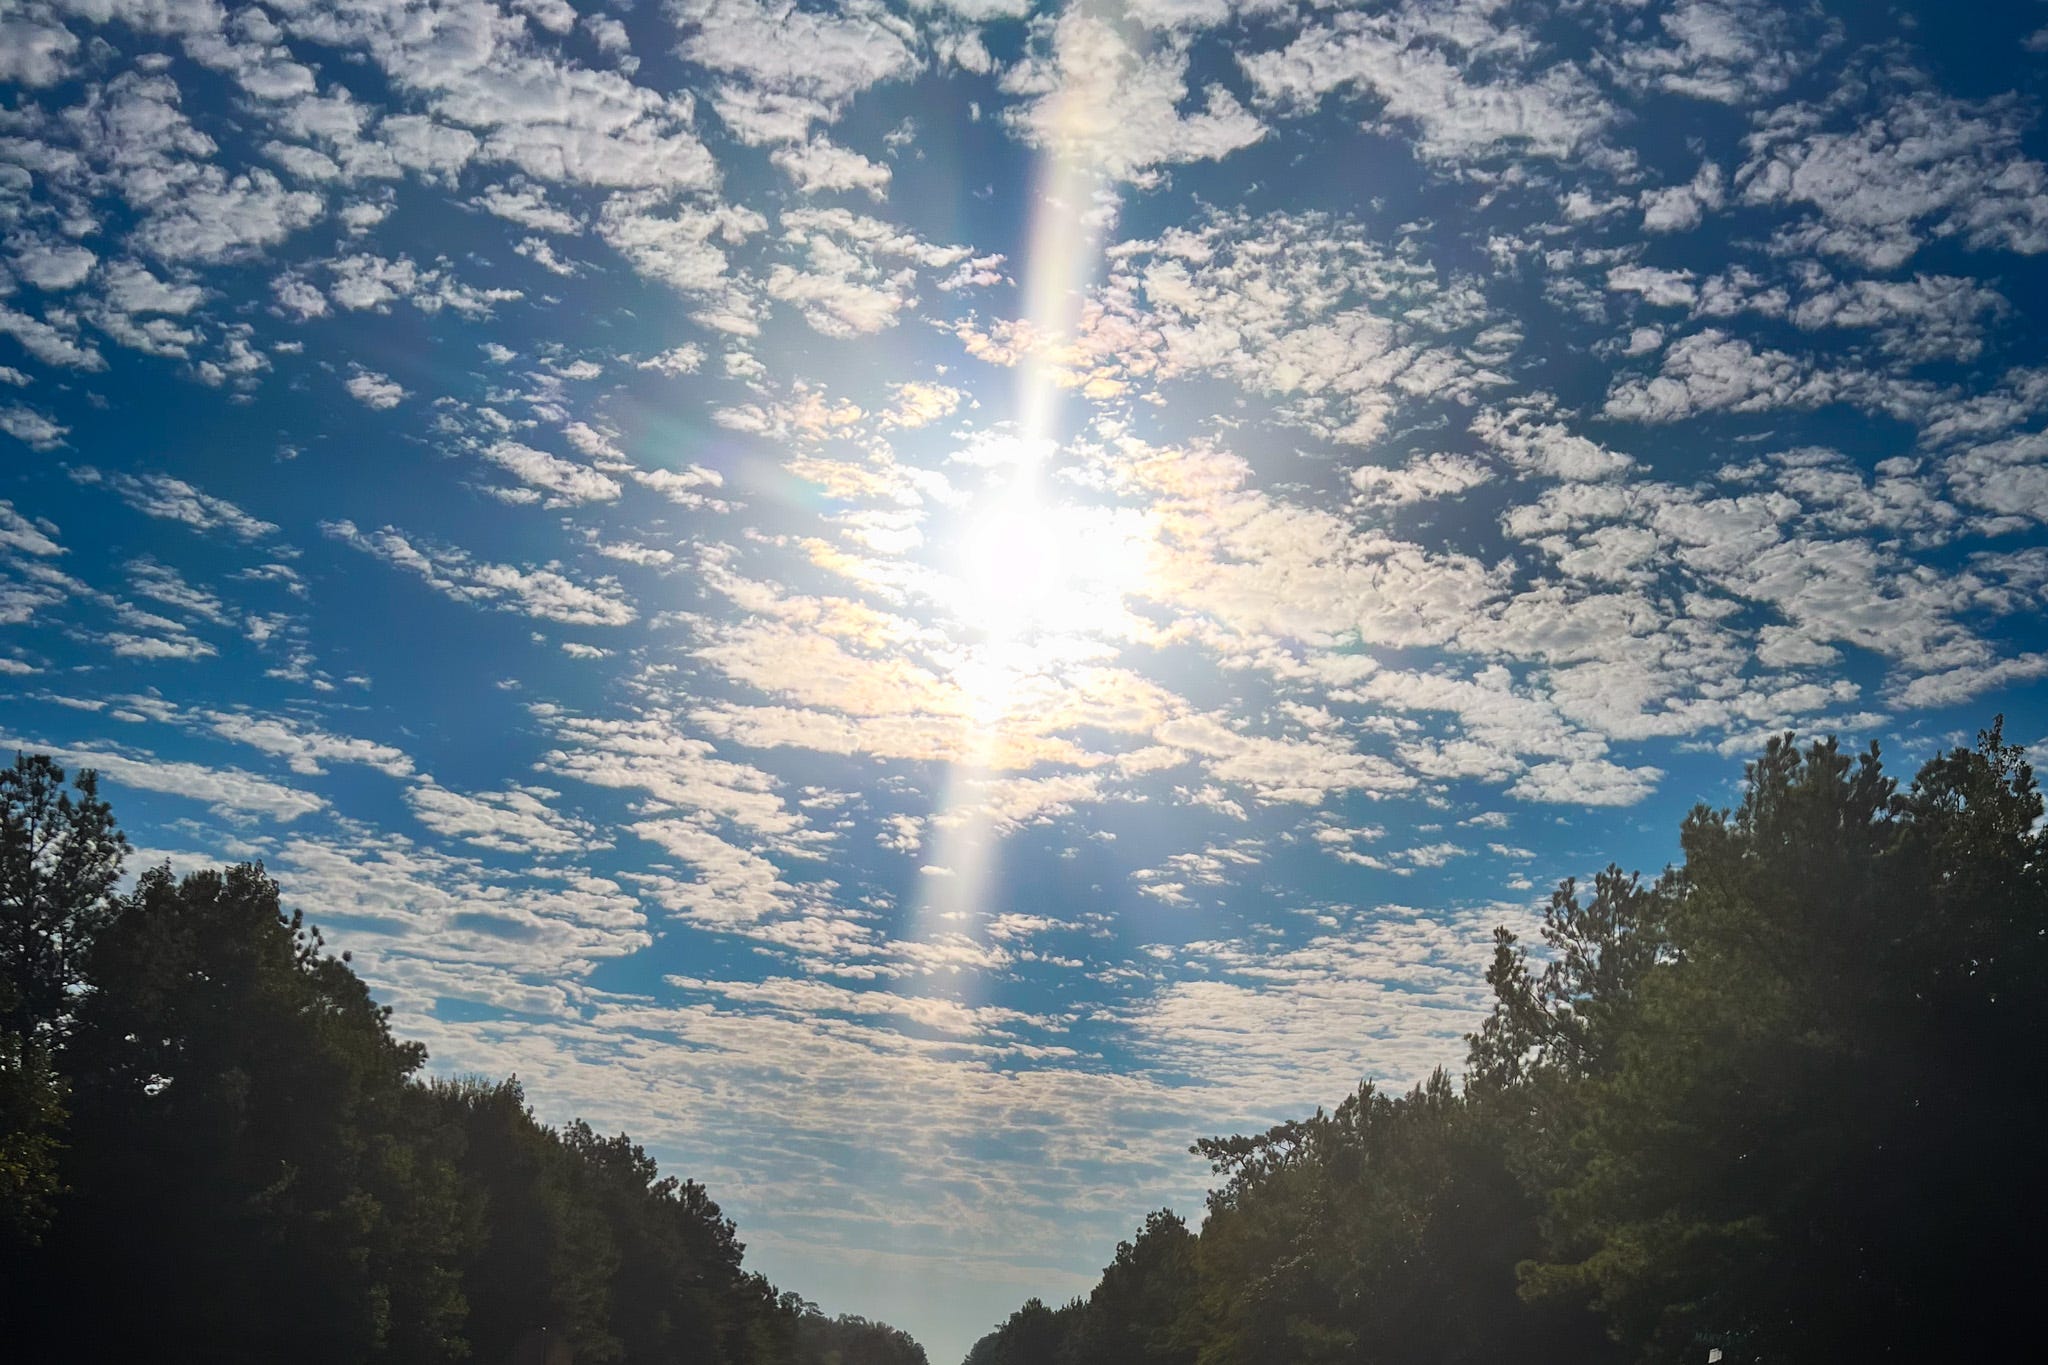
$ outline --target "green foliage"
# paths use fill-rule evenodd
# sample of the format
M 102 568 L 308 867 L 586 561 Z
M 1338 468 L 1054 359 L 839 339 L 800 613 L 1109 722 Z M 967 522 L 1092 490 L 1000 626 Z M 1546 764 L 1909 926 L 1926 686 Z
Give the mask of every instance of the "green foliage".
M 1212 1196 L 1198 1256 L 1205 1321 L 1201 1365 L 1246 1365 L 1267 1360 L 1382 1361 L 1598 1360 L 1599 1350 L 1583 1327 L 1523 1304 L 1516 1298 L 1513 1265 L 1538 1247 L 1537 1204 L 1517 1181 L 1508 1161 L 1507 1131 L 1440 1071 L 1405 1095 L 1388 1095 L 1367 1084 L 1330 1113 L 1278 1127 L 1262 1137 L 1212 1140 L 1196 1145 L 1226 1182 Z
M 795 1358 L 805 1365 L 929 1365 L 925 1350 L 906 1334 L 890 1326 L 853 1315 L 826 1316 L 812 1305 L 799 1301 L 789 1306 L 795 1311 Z
M 58 1164 L 65 1111 L 61 1084 L 42 1043 L 0 1024 L 0 1248 L 35 1243 L 46 1226 L 61 1188 Z M 0 998 L 10 989 L 0 983 Z
M 975 1344 L 966 1358 L 966 1365 L 1052 1365 L 1063 1360 L 1066 1346 L 1085 1310 L 1078 1300 L 1056 1311 L 1035 1297 L 1028 1300 L 998 1329 Z
M 253 864 L 175 879 L 166 867 L 145 872 L 127 897 L 113 894 L 124 843 L 87 772 L 70 795 L 47 759 L 21 759 L 0 778 L 0 934 L 0 1318 L 11 1341 L 64 1341 L 68 1358 L 343 1363 L 511 1362 L 540 1343 L 585 1365 L 924 1365 L 923 1351 L 895 1329 L 854 1318 L 825 1320 L 744 1269 L 736 1230 L 702 1186 L 667 1175 L 627 1136 L 603 1136 L 580 1121 L 555 1130 L 536 1120 L 518 1082 L 418 1080 L 426 1050 L 393 1035 L 388 1011 L 299 914 L 281 909 L 277 885 Z
M 1984 1330 L 1988 1307 L 2013 1302 L 2043 1267 L 2025 1219 L 2043 1192 L 2035 1145 L 2048 1109 L 2042 1086 L 2024 1081 L 2044 1004 L 2043 935 L 2048 924 L 2041 800 L 2026 765 L 1995 724 L 1976 747 L 1932 760 L 1902 797 L 1872 751 L 1853 761 L 1829 741 L 1799 751 L 1787 736 L 1750 766 L 1744 800 L 1734 812 L 1696 809 L 1681 831 L 1685 856 L 1665 912 L 1670 957 L 1644 978 L 1635 1014 L 1610 1071 L 1584 1084 L 1574 1166 L 1549 1191 L 1555 1218 L 1552 1252 L 1526 1270 L 1530 1293 L 1586 1294 L 1643 1360 L 1718 1346 L 1729 1360 L 1834 1360 L 1867 1353 L 1941 1356 Z
M 108 1306 L 81 1329 L 111 1357 L 142 1350 L 152 1338 L 209 1343 L 215 1360 L 364 1360 L 387 1351 L 395 1339 L 449 1343 L 461 1304 L 435 1289 L 430 1259 L 411 1254 L 405 1233 L 435 1224 L 414 1202 L 445 1203 L 452 1177 L 446 1163 L 406 1144 L 405 1079 L 423 1062 L 423 1049 L 393 1039 L 384 1012 L 345 964 L 322 953 L 317 935 L 279 909 L 276 885 L 255 866 L 174 879 L 166 868 L 151 870 L 92 945 L 85 967 L 91 983 L 59 1061 L 73 1093 L 73 1131 L 64 1174 L 73 1191 L 51 1233 L 46 1272 L 84 1276 Z
M 1574 1080 L 1606 1070 L 1630 1022 L 1641 982 L 1667 949 L 1662 919 L 1672 890 L 1669 877 L 1647 888 L 1638 876 L 1611 865 L 1596 877 L 1591 900 L 1581 900 L 1576 879 L 1567 879 L 1550 898 L 1541 932 L 1545 959 L 1541 972 L 1530 972 L 1528 954 L 1505 926 L 1495 932 L 1495 957 L 1486 975 L 1497 1005 L 1471 1039 L 1467 1076 L 1476 1091 L 1489 1092 L 1534 1079 Z
M 114 892 L 128 844 L 116 828 L 108 805 L 97 797 L 97 773 L 88 769 L 77 774 L 71 791 L 65 790 L 63 771 L 46 756 L 17 754 L 12 768 L 0 769 L 0 1026 L 22 1038 L 42 1038 L 56 1031 L 68 1015 L 71 995 L 80 986 L 83 956 L 115 910 Z
M 1330 1113 L 1195 1145 L 1220 1178 L 1199 1237 L 1163 1214 L 1120 1250 L 1092 1296 L 1055 1312 L 1034 1300 L 975 1348 L 968 1365 L 1090 1365 L 1107 1359 L 1209 1365 L 1419 1362 L 1702 1360 L 1811 1364 L 1869 1357 L 1934 1360 L 2026 1327 L 2020 1316 L 2048 1263 L 2032 1221 L 2048 1197 L 2039 1144 L 2048 1116 L 2035 1040 L 2048 1022 L 2048 836 L 2034 776 L 1996 722 L 1976 746 L 1935 757 L 1902 794 L 1873 751 L 1853 759 L 1828 740 L 1800 749 L 1789 735 L 1765 747 L 1736 810 L 1695 809 L 1679 832 L 1684 861 L 1652 882 L 1610 866 L 1587 893 L 1567 880 L 1550 900 L 1537 945 L 1500 930 L 1488 975 L 1494 1006 L 1472 1037 L 1463 1087 L 1441 1071 L 1403 1096 L 1365 1086 Z
M 51 1054 L 70 1022 L 76 997 L 84 986 L 83 961 L 94 940 L 116 912 L 114 890 L 128 846 L 97 792 L 97 774 L 81 770 L 67 791 L 64 771 L 46 756 L 17 754 L 11 767 L 0 769 L 0 1249 L 37 1243 L 48 1224 L 63 1183 L 60 1164 L 66 1115 L 65 1087 Z
M 617 1348 L 606 1327 L 608 1285 L 616 1254 L 594 1211 L 578 1207 L 571 1190 L 566 1155 L 554 1134 L 533 1117 L 517 1079 L 495 1084 L 472 1080 L 430 1083 L 427 1094 L 460 1138 L 467 1194 L 485 1216 L 478 1235 L 461 1248 L 460 1267 L 474 1352 L 479 1360 L 510 1359 L 518 1341 L 540 1332 L 569 1343 L 582 1358 L 613 1359 Z
M 1066 1365 L 1193 1365 L 1196 1347 L 1187 1329 L 1193 1307 L 1195 1237 L 1177 1215 L 1163 1209 L 1150 1215 L 1133 1240 L 1120 1243 L 1113 1259 L 1076 1319 L 1065 1354 Z
M 1200 1235 L 1162 1211 L 1119 1248 L 1091 1295 L 1056 1309 L 1034 1299 L 973 1348 L 969 1365 L 1210 1365 L 1662 1361 L 1721 1351 L 1728 1362 L 1943 1356 L 2015 1318 L 2048 1265 L 2031 1220 L 2048 1196 L 2037 1147 L 2048 1113 L 2033 1040 L 2048 1022 L 2048 835 L 2033 773 L 1996 723 L 1976 745 L 1934 758 L 1903 793 L 1870 754 L 1777 739 L 1750 768 L 1738 808 L 1694 811 L 1680 831 L 1684 861 L 1650 884 L 1610 866 L 1586 895 L 1568 881 L 1550 901 L 1536 947 L 1500 931 L 1488 975 L 1495 1006 L 1473 1035 L 1464 1086 L 1441 1071 L 1404 1095 L 1364 1086 L 1330 1113 L 1196 1145 L 1219 1176 Z M 570 1347 L 577 1361 L 722 1365 L 920 1365 L 922 1349 L 885 1325 L 826 1316 L 747 1271 L 733 1226 L 701 1186 L 664 1175 L 631 1139 L 536 1120 L 517 1081 L 419 1081 L 425 1050 L 395 1038 L 384 1010 L 254 865 L 178 878 L 158 868 L 115 896 L 124 843 L 87 772 L 72 787 L 46 759 L 19 758 L 0 778 L 0 1309 L 16 1338 L 64 1339 L 76 1357 L 375 1362 L 509 1361 L 538 1341 Z

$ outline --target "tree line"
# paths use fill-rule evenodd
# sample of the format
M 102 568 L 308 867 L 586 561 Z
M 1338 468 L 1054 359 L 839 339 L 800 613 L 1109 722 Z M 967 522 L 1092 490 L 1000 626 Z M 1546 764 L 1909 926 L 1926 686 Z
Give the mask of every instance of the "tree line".
M 89 770 L 72 780 L 46 756 L 19 755 L 0 775 L 0 1339 L 11 1350 L 42 1341 L 72 1360 L 174 1359 L 266 1365 L 279 1361 L 576 1365 L 926 1365 L 925 1352 L 903 1332 L 856 1317 L 831 1317 L 745 1268 L 736 1229 L 701 1185 L 666 1174 L 627 1136 L 538 1122 L 518 1082 L 424 1077 L 425 1048 L 399 1038 L 344 953 L 335 957 L 257 864 L 176 877 L 159 866 L 120 890 L 128 845 Z
M 1957 1359 L 2030 1337 L 2048 1256 L 2039 1221 L 2048 1209 L 2048 844 L 2041 797 L 2021 749 L 2004 741 L 2001 717 L 1976 744 L 1934 757 L 1902 792 L 1872 750 L 1852 760 L 1832 739 L 1801 748 L 1787 734 L 1750 765 L 1737 809 L 1695 808 L 1680 828 L 1681 861 L 1650 882 L 1612 865 L 1587 888 L 1566 880 L 1551 898 L 1534 945 L 1501 928 L 1487 979 L 1494 997 L 1457 1081 L 1441 1070 L 1405 1094 L 1365 1084 L 1334 1109 L 1260 1133 L 1197 1142 L 1218 1178 L 1199 1232 L 1162 1210 L 1120 1247 L 1090 1294 L 1055 1309 L 1034 1298 L 973 1348 L 967 1365 L 1404 1365 L 1518 1361 L 1527 1365 Z

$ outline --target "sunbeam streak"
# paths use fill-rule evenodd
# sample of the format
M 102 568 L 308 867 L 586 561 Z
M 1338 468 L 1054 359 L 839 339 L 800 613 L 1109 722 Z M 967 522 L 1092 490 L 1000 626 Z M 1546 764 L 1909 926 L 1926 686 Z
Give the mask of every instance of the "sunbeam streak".
M 1868 948 L 1886 1025 L 1846 1057 L 1884 1096 L 1913 1002 L 1958 1009 L 2020 951 L 1952 884 L 1967 949 L 1920 988 L 1892 969 L 1946 940 L 1934 902 L 1906 895 L 1951 828 L 2039 841 L 2030 800 L 1987 799 L 1978 777 L 1915 826 L 1908 772 L 1998 715 L 2009 741 L 2048 748 L 2048 5 L 1927 0 L 0 0 L 0 1280 L 78 1359 L 295 1357 L 292 1324 L 319 1321 L 334 1357 L 512 1359 L 545 1330 L 580 1361 L 721 1351 L 726 1365 L 953 1365 L 1029 1295 L 1027 1350 L 974 1350 L 972 1365 L 1357 1355 L 1604 1365 L 1602 1323 L 1546 1352 L 1515 1274 L 1542 1241 L 1650 1276 L 1633 1288 L 1530 1260 L 1567 1297 L 1649 1320 L 1651 1272 L 1561 1228 L 1560 1197 L 1604 1227 L 1691 1226 L 1618 1217 L 1636 1193 L 1538 1192 L 1490 1093 L 1482 1132 L 1401 1107 L 1409 1084 L 1469 1065 L 1500 1002 L 1488 1089 L 1552 1092 L 1526 1007 L 1569 962 L 1542 936 L 1558 879 L 1685 858 L 1786 732 L 1882 747 L 1902 782 L 1876 812 L 1883 933 L 1816 909 L 1818 938 L 1729 976 L 1801 1039 L 1842 1001 L 1843 954 Z M 290 921 L 201 898 L 93 943 L 153 882 L 245 859 L 347 967 L 266 1031 L 228 1011 L 223 953 L 280 984 L 266 940 Z M 1773 944 L 1815 877 L 1759 880 L 1756 911 L 1715 930 L 1690 871 L 1667 924 L 1585 898 L 1594 931 L 1628 925 L 1687 972 L 1623 993 L 1666 1039 L 1714 987 L 1671 934 L 1708 932 L 1715 953 L 1760 914 Z M 81 883 L 76 924 L 45 922 L 38 787 L 72 792 L 84 769 L 130 839 L 112 891 Z M 929 1356 L 784 1340 L 772 1285 L 914 1330 Z M 427 1057 L 417 1080 L 516 1076 L 482 1128 L 402 1079 L 349 1099 L 363 1066 Z M 1280 1162 L 1291 1224 L 1233 1204 L 1201 1224 L 1119 1242 Z M 1699 1360 L 1689 1307 L 1625 1357 Z M 185 1152 L 227 1178 L 136 1180 L 133 1157 Z M 1645 1042 L 1666 1080 L 1709 1108 L 1728 1087 Z M 1375 1241 L 1390 1280 L 1352 1272 L 1389 1209 L 1425 1240 Z M 489 1150 L 527 1174 L 447 1184 L 442 1168 Z M 1566 1102 L 1630 1133 L 1722 1130 Z M 1124 1303 L 1188 1307 L 1140 1332 L 1097 1330 Z M 1822 865 L 1827 840 L 1793 836 L 1775 870 Z M 1199 1134 L 1283 1134 L 1193 1160 Z M 1748 1340 L 1727 1357 L 1853 1357 Z M 1534 1142 L 1592 1160 L 1546 1109 Z M 238 1305 L 262 1310 L 263 1348 L 233 1341 Z M 1378 1311 L 1393 1301 L 1423 1329 L 1410 1345 Z
M 1080 89 L 1057 94 L 1049 111 L 1023 283 L 1027 353 L 1016 373 L 1014 435 L 961 528 L 953 575 L 957 587 L 954 614 L 971 638 L 955 675 L 967 696 L 968 733 L 934 810 L 933 875 L 921 878 L 909 926 L 914 937 L 966 926 L 999 909 L 988 902 L 996 881 L 1000 837 L 975 793 L 988 785 L 1010 712 L 1024 694 L 1023 682 L 1054 664 L 1062 650 L 1052 639 L 1106 634 L 1124 614 L 1123 596 L 1142 568 L 1144 551 L 1128 527 L 1115 526 L 1112 511 L 1093 515 L 1060 502 L 1053 486 L 1061 471 L 1063 401 L 1068 391 L 1058 357 L 1071 344 L 1089 288 L 1101 269 L 1103 238 L 1116 217 L 1116 187 L 1100 168 L 1073 151 L 1101 118 Z

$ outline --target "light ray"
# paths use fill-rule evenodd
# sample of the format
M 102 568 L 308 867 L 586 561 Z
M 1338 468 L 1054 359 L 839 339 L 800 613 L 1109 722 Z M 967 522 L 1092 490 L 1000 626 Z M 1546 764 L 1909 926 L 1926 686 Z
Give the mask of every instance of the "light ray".
M 989 474 L 978 506 L 964 521 L 954 572 L 959 591 L 954 613 L 972 634 L 955 675 L 968 695 L 961 757 L 952 766 L 934 813 L 930 863 L 951 874 L 920 878 L 908 929 L 915 938 L 967 928 L 1000 908 L 988 903 L 996 878 L 1000 839 L 984 806 L 1015 708 L 1030 690 L 1024 687 L 1059 652 L 1044 645 L 1047 635 L 1107 632 L 1122 614 L 1122 593 L 1143 553 L 1131 554 L 1129 534 L 1059 500 L 1052 487 L 1063 439 L 1065 385 L 1060 358 L 1072 345 L 1087 294 L 1102 266 L 1104 236 L 1114 218 L 1114 186 L 1099 168 L 1069 150 L 1082 143 L 1060 131 L 1087 129 L 1098 117 L 1075 91 L 1056 93 L 1035 192 L 1023 283 L 1025 347 L 1015 375 L 1013 438 Z

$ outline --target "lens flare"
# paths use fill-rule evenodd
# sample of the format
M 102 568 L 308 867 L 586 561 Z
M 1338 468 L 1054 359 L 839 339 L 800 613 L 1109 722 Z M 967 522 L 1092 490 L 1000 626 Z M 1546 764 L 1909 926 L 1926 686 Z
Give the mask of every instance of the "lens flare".
M 956 523 L 955 553 L 946 570 L 953 594 L 944 605 L 962 639 L 953 677 L 963 694 L 964 738 L 932 815 L 931 865 L 947 874 L 921 878 L 908 929 L 915 938 L 968 930 L 1000 906 L 990 904 L 1002 838 L 990 792 L 1033 747 L 1025 728 L 1043 721 L 1019 714 L 1057 689 L 1057 671 L 1069 662 L 1103 654 L 1137 633 L 1125 602 L 1144 572 L 1150 540 L 1140 515 L 1111 507 L 1076 506 L 1056 493 L 1071 434 L 1063 429 L 1071 380 L 1060 359 L 1072 355 L 1085 301 L 1102 264 L 1104 236 L 1114 218 L 1116 186 L 1087 152 L 1086 131 L 1099 116 L 1084 88 L 1053 95 L 1022 279 L 1024 349 L 1017 365 L 1010 450 L 988 464 L 982 487 Z

